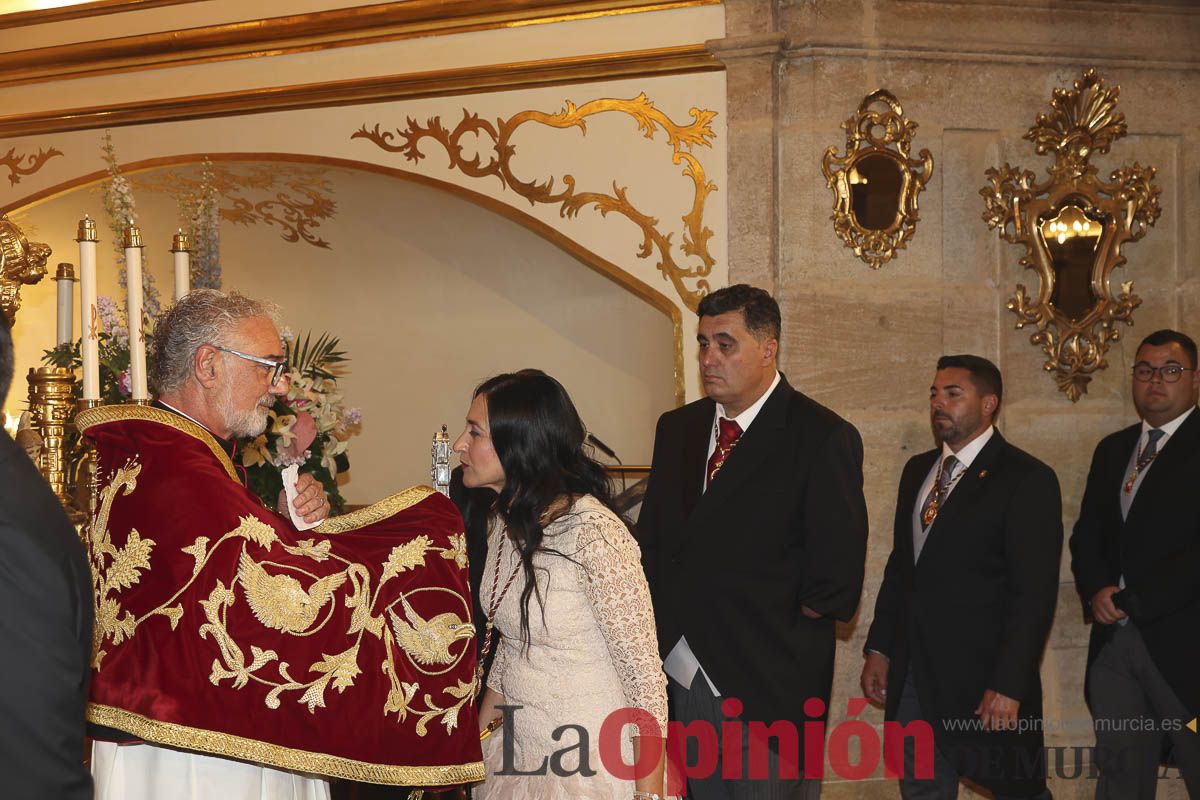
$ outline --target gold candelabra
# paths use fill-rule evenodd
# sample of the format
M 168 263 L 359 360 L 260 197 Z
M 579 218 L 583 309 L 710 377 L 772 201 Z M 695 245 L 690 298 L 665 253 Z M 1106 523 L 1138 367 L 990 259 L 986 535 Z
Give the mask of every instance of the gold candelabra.
M 73 370 L 57 367 L 30 368 L 28 375 L 31 424 L 41 437 L 42 443 L 37 460 L 39 469 L 46 478 L 56 496 L 76 523 L 83 519 L 83 511 L 76 507 L 72 491 L 77 463 L 73 464 L 71 456 L 71 437 L 77 401 L 73 398 L 74 374 Z

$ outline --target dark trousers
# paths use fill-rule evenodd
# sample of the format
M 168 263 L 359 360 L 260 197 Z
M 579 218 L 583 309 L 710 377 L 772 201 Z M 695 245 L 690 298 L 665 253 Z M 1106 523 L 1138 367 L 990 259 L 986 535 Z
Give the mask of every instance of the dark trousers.
M 1157 669 L 1136 626 L 1131 623 L 1117 628 L 1112 638 L 1097 655 L 1088 679 L 1096 730 L 1096 760 L 1100 770 L 1096 800 L 1153 800 L 1157 789 L 1158 767 L 1164 735 L 1170 735 L 1175 756 L 1190 797 L 1200 798 L 1200 736 L 1183 726 L 1193 718 Z
M 736 717 L 727 717 L 721 710 L 721 698 L 714 695 L 703 675 L 697 673 L 689 689 L 669 678 L 669 692 L 671 704 L 671 718 L 686 725 L 697 722 L 708 725 L 716 732 L 718 757 L 713 773 L 706 777 L 689 778 L 687 796 L 691 800 L 820 800 L 820 780 L 804 780 L 802 773 L 794 778 L 780 777 L 780 753 L 774 748 L 769 749 L 768 774 L 762 777 L 749 777 L 750 763 L 750 745 L 745 724 Z M 737 722 L 741 735 L 741 778 L 722 778 L 725 744 L 723 740 L 722 723 L 727 721 Z M 688 737 L 686 752 L 687 764 L 698 764 L 700 755 L 700 744 L 695 737 Z M 793 753 L 783 756 L 794 764 L 799 754 Z
M 904 742 L 903 765 L 903 775 L 900 780 L 900 789 L 903 800 L 955 800 L 958 796 L 960 777 L 955 767 L 935 744 L 934 751 L 933 778 L 923 780 L 915 778 L 915 742 L 912 737 L 906 737 Z M 926 719 L 922 713 L 917 692 L 910 669 L 903 688 L 900 702 L 897 711 L 897 721 L 903 726 L 913 721 Z M 1048 790 L 1025 800 L 1052 800 L 1052 795 Z M 996 800 L 1020 800 L 1016 797 L 996 795 Z

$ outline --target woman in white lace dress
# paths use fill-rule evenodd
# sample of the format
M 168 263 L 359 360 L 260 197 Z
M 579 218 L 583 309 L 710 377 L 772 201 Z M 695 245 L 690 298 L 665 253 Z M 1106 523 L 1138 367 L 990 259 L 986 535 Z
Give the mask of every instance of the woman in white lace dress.
M 656 800 L 663 792 L 663 745 L 666 721 L 666 683 L 658 653 L 654 619 L 637 543 L 610 505 L 610 488 L 604 469 L 584 452 L 585 428 L 562 385 L 538 370 L 525 370 L 488 379 L 476 391 L 463 433 L 455 442 L 466 488 L 489 488 L 497 494 L 490 513 L 488 551 L 479 599 L 495 630 L 490 636 L 496 652 L 480 714 L 481 727 L 498 720 L 500 725 L 483 743 L 487 779 L 474 789 L 474 798 L 485 800 Z M 642 727 L 604 721 L 623 709 L 638 709 Z

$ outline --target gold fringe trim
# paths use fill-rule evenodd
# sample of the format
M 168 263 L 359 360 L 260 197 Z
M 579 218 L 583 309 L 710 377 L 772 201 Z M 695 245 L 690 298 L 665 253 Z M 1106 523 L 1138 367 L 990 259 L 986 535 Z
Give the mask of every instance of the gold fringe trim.
M 217 442 L 214 436 L 202 426 L 180 415 L 148 406 L 120 404 L 122 405 L 106 405 L 84 410 L 78 414 L 75 421 L 78 431 L 82 433 L 95 426 L 112 422 L 131 420 L 141 420 L 155 422 L 171 427 L 206 444 L 222 465 L 231 479 L 241 482 L 230 458 Z
M 109 706 L 89 703 L 86 716 L 89 721 L 121 730 L 153 743 L 263 764 L 279 768 L 369 783 L 403 786 L 445 786 L 482 781 L 485 776 L 482 762 L 443 766 L 402 766 L 377 764 L 279 746 L 252 739 L 150 719 L 138 714 Z
M 313 530 L 322 534 L 338 534 L 356 530 L 381 521 L 417 504 L 435 492 L 433 488 L 423 485 L 417 485 L 409 488 L 366 507 L 344 515 L 328 518 Z

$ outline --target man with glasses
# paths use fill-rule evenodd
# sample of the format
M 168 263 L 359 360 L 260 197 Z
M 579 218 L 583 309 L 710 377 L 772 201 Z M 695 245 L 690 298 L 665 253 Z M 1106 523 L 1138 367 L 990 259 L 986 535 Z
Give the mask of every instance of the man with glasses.
M 289 387 L 286 352 L 268 306 L 235 294 L 226 296 L 211 289 L 191 293 L 159 324 L 157 335 L 161 356 L 155 358 L 154 380 L 158 395 L 155 405 L 201 424 L 218 439 L 245 483 L 245 473 L 236 451 L 236 439 L 258 436 L 267 429 L 269 412 L 278 396 L 286 396 Z M 310 524 L 326 517 L 330 507 L 320 482 L 307 473 L 298 476 L 294 507 L 297 517 Z M 277 509 L 282 514 L 288 514 L 285 492 L 280 492 Z
M 178 302 L 157 324 L 150 375 L 158 397 L 153 407 L 109 406 L 82 412 L 78 428 L 95 444 L 100 480 L 97 509 L 89 534 L 98 614 L 87 715 L 95 742 L 92 761 L 97 800 L 200 799 L 329 800 L 328 775 L 395 785 L 441 785 L 482 779 L 477 723 L 469 695 L 475 667 L 462 519 L 451 502 L 429 488 L 416 487 L 302 533 L 288 518 L 284 495 L 275 514 L 245 486 L 233 440 L 262 434 L 276 399 L 287 394 L 286 357 L 269 305 L 235 294 L 196 289 Z M 301 481 L 292 517 L 321 522 L 330 509 L 317 480 Z
M 1095 450 L 1078 519 L 1070 543 L 1076 585 L 1084 605 L 1085 618 L 1092 621 L 1085 692 L 1096 722 L 1097 756 L 1100 772 L 1096 797 L 1130 799 L 1155 797 L 1159 758 L 1168 739 L 1190 796 L 1200 797 L 1200 735 L 1186 728 L 1200 713 L 1200 684 L 1194 679 L 1200 659 L 1200 506 L 1194 498 L 1200 477 L 1200 414 L 1195 413 L 1200 390 L 1196 343 L 1184 333 L 1162 329 L 1144 338 L 1136 353 L 1131 394 L 1141 422 L 1103 439 Z

